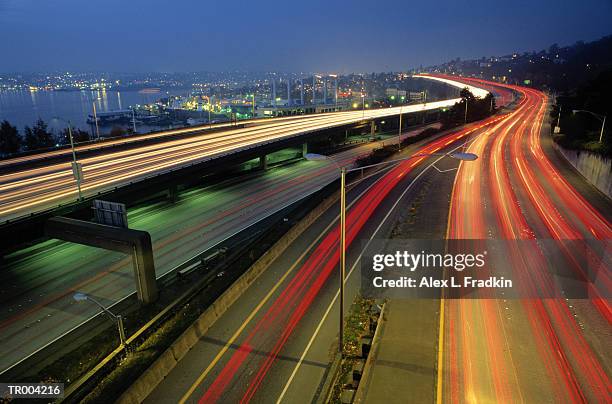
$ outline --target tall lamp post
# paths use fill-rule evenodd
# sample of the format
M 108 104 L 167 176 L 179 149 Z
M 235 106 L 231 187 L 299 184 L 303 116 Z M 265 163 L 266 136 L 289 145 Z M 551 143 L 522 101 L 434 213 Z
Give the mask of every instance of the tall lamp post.
M 92 297 L 84 293 L 79 292 L 73 295 L 73 299 L 78 302 L 87 300 L 92 302 L 102 309 L 103 312 L 108 315 L 111 319 L 117 323 L 119 334 L 121 346 L 126 346 L 126 336 L 124 328 L 123 320 L 121 315 L 116 315 L 98 301 Z
M 346 174 L 352 172 L 384 165 L 395 165 L 401 162 L 418 157 L 429 156 L 444 156 L 463 161 L 472 161 L 478 158 L 477 154 L 469 153 L 427 153 L 417 154 L 404 158 L 388 161 L 378 163 L 357 168 L 348 169 L 340 166 L 337 162 L 328 156 L 316 154 L 306 154 L 304 157 L 308 160 L 316 161 L 327 160 L 331 161 L 340 171 L 340 267 L 339 275 L 340 281 L 339 296 L 340 300 L 339 305 L 339 341 L 338 350 L 341 356 L 343 355 L 344 319 L 344 287 L 346 268 Z
M 83 176 L 82 168 L 82 164 L 77 161 L 71 124 L 70 120 L 66 120 L 62 118 L 56 117 L 53 119 L 65 122 L 68 126 L 69 137 L 71 149 L 72 156 L 72 160 L 71 164 L 73 175 L 76 181 L 78 196 L 79 201 L 83 199 L 82 195 L 81 184 Z
M 606 115 L 598 114 L 591 111 L 585 110 L 573 110 L 572 113 L 575 114 L 581 112 L 588 113 L 592 115 L 602 122 L 601 131 L 600 129 L 599 143 L 603 143 L 603 137 L 605 126 L 606 119 Z

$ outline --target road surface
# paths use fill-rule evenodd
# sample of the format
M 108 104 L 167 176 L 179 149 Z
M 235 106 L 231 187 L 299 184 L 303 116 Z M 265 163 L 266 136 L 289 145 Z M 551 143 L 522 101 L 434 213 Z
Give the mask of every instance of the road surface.
M 310 402 L 319 398 L 335 344 L 337 322 L 334 298 L 337 294 L 338 235 L 335 206 L 262 276 L 197 344 L 150 396 L 149 402 Z M 440 402 L 526 402 L 609 401 L 609 326 L 607 300 L 568 301 L 559 299 L 529 300 L 466 300 L 441 300 L 439 362 L 433 397 Z M 495 238 L 516 239 L 586 237 L 609 239 L 609 222 L 562 177 L 540 145 L 540 134 L 547 103 L 543 94 L 529 89 L 513 88 L 523 94 L 522 101 L 514 112 L 479 123 L 474 127 L 432 142 L 415 152 L 423 153 L 447 150 L 471 136 L 468 150 L 482 157 L 475 163 L 462 163 L 452 192 L 448 231 L 448 238 Z M 375 226 L 384 221 L 386 212 L 393 216 L 396 201 L 406 207 L 402 194 L 426 163 L 422 158 L 400 164 L 375 183 L 353 190 L 348 199 L 353 202 L 347 217 L 348 268 L 354 268 L 363 241 L 378 234 Z M 538 282 L 544 287 L 547 281 L 543 274 L 521 272 L 521 260 L 540 260 L 538 250 L 510 254 L 520 281 L 525 287 Z M 358 286 L 355 275 L 350 270 L 347 282 L 348 299 Z M 405 402 L 407 397 L 393 397 L 392 402 Z M 437 335 L 422 335 L 432 341 Z
M 602 285 L 608 290 L 595 290 L 591 300 L 543 299 L 467 299 L 442 301 L 440 324 L 440 350 L 438 354 L 438 402 L 610 402 L 610 301 L 601 298 L 601 294 L 609 296 L 609 266 Z M 531 89 L 507 86 L 523 95 L 517 110 L 478 137 L 466 150 L 484 156 L 473 164 L 461 164 L 456 178 L 449 217 L 448 238 L 467 239 L 520 239 L 524 240 L 549 239 L 559 240 L 560 251 L 570 260 L 580 252 L 564 246 L 563 240 L 597 239 L 610 241 L 612 228 L 607 218 L 574 189 L 544 151 L 541 144 L 543 122 L 547 113 L 548 98 L 542 93 Z M 537 249 L 510 252 L 508 259 L 513 262 L 515 277 L 521 288 L 546 288 L 550 283 L 550 274 L 526 271 L 527 262 L 543 262 L 543 252 Z M 603 199 L 592 187 L 589 198 Z M 609 199 L 607 214 L 612 211 Z

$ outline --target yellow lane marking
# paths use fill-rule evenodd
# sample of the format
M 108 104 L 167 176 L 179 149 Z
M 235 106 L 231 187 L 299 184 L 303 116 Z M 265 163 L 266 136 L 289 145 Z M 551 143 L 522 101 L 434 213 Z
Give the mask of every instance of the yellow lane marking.
M 271 297 L 274 293 L 314 246 L 329 230 L 336 222 L 337 218 L 336 217 L 305 250 L 291 267 L 286 272 L 253 310 L 241 325 L 207 367 L 200 375 L 185 394 L 180 398 L 179 404 L 184 404 L 216 365 L 222 357 L 233 344 L 246 327 Z

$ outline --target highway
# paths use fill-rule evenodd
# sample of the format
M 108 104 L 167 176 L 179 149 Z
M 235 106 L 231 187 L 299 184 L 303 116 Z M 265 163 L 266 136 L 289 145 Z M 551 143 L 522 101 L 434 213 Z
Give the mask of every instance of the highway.
M 276 141 L 312 132 L 371 119 L 386 117 L 404 113 L 432 110 L 453 105 L 457 99 L 373 110 L 354 111 L 308 115 L 296 118 L 275 118 L 243 128 L 225 130 L 209 133 L 205 132 L 182 139 L 171 139 L 151 144 L 137 146 L 124 150 L 107 150 L 102 154 L 79 159 L 78 151 L 100 147 L 96 144 L 79 147 L 76 157 L 83 166 L 82 192 L 85 197 L 107 190 L 126 185 L 206 161 Z M 70 162 L 62 162 L 29 169 L 20 165 L 13 171 L 0 175 L 0 223 L 75 201 L 78 196 Z M 5 160 L 1 164 L 9 167 L 13 163 L 39 159 L 40 155 L 19 158 L 15 161 Z M 148 136 L 161 137 L 177 133 L 176 130 Z M 68 154 L 67 150 L 46 152 L 51 156 L 61 153 Z M 115 142 L 121 143 L 123 139 Z
M 319 398 L 337 334 L 337 280 L 338 248 L 337 209 L 334 205 L 219 319 L 149 398 L 149 402 L 302 402 Z M 423 337 L 438 344 L 435 397 L 438 402 L 610 402 L 610 337 L 609 276 L 605 276 L 590 300 L 560 299 L 484 299 L 440 300 L 439 334 Z M 562 255 L 571 262 L 573 252 L 564 247 L 563 240 L 611 240 L 611 203 L 590 187 L 581 186 L 552 152 L 544 134 L 549 99 L 537 90 L 476 80 L 439 77 L 499 91 L 503 103 L 514 99 L 508 90 L 521 95 L 515 109 L 403 151 L 403 155 L 449 151 L 469 140 L 465 150 L 481 157 L 474 162 L 459 164 L 450 199 L 447 238 L 479 239 L 558 240 Z M 129 260 L 116 255 L 52 240 L 8 257 L 12 270 L 3 274 L 0 296 L 4 304 L 0 319 L 2 363 L 12 363 L 95 313 L 95 308 L 74 304 L 69 295 L 76 290 L 88 292 L 106 302 L 116 301 L 133 289 Z M 326 162 L 302 162 L 255 175 L 245 182 L 230 181 L 215 188 L 187 192 L 176 206 L 152 205 L 130 213 L 130 224 L 152 232 L 159 276 L 203 248 L 209 246 L 334 180 L 337 168 Z M 348 272 L 346 310 L 359 285 L 357 273 L 362 241 L 387 235 L 402 207 L 406 207 L 423 180 L 432 178 L 431 158 L 419 157 L 400 164 L 386 173 L 357 185 L 349 193 L 350 208 L 347 217 Z M 546 274 L 526 272 L 527 262 L 541 262 L 544 252 L 535 249 L 528 251 L 511 251 L 508 258 L 514 264 L 516 280 L 524 289 L 546 288 L 551 283 Z M 202 151 L 193 151 L 190 141 L 168 140 L 168 153 L 175 156 L 205 153 L 207 139 L 200 144 Z M 286 133 L 303 130 L 303 122 L 287 120 L 280 128 L 262 130 Z M 336 157 L 341 164 L 349 163 L 372 145 L 350 150 Z M 103 183 L 116 173 L 93 170 Z M 149 168 L 158 165 L 153 152 L 144 160 Z M 215 142 L 241 142 L 235 139 L 218 138 Z M 35 175 L 14 180 L 18 182 L 39 178 Z M 39 176 L 62 175 L 62 169 Z M 84 260 L 93 264 L 85 269 L 80 265 Z M 258 131 L 261 127 L 236 129 Z M 128 155 L 126 161 L 140 157 Z
M 605 271 L 601 290 L 594 290 L 591 300 L 566 299 L 561 297 L 548 299 L 458 299 L 442 300 L 441 307 L 438 364 L 437 402 L 610 402 L 610 301 L 600 296 L 610 296 L 609 266 Z M 522 97 L 517 109 L 505 119 L 479 136 L 466 150 L 484 156 L 473 164 L 461 164 L 455 181 L 449 218 L 448 238 L 467 239 L 556 240 L 565 259 L 571 262 L 580 251 L 567 245 L 563 240 L 597 239 L 609 241 L 612 237 L 612 227 L 609 220 L 611 202 L 591 188 L 586 196 L 591 200 L 601 199 L 600 206 L 608 206 L 607 211 L 600 212 L 564 178 L 559 158 L 543 149 L 543 124 L 549 101 L 543 93 L 527 88 L 504 86 L 520 93 Z M 527 262 L 544 264 L 544 251 L 539 249 L 510 251 L 508 259 L 513 263 L 516 282 L 525 290 L 547 289 L 551 284 L 550 273 L 526 271 Z M 478 80 L 465 80 L 476 85 Z M 483 83 L 487 85 L 500 86 L 495 83 Z M 576 264 L 576 271 L 584 270 Z
M 90 293 L 106 304 L 118 301 L 134 291 L 131 259 L 121 254 L 55 240 L 49 240 L 3 257 L 3 269 L 0 275 L 0 300 L 2 307 L 0 314 L 0 372 L 97 313 L 94 305 L 75 304 L 71 296 L 77 290 Z M 268 216 L 314 192 L 337 178 L 338 172 L 332 167 L 323 167 L 315 162 L 301 161 L 296 163 L 250 174 L 246 178 L 230 179 L 211 187 L 190 190 L 180 194 L 177 203 L 159 202 L 128 211 L 130 227 L 148 231 L 152 236 L 157 278 L 189 259 Z M 339 164 L 350 165 L 359 157 L 380 146 L 381 142 L 368 142 L 334 155 Z M 404 132 L 403 137 L 415 135 L 420 130 Z
M 327 375 L 337 336 L 337 293 L 338 235 L 336 206 L 332 208 L 271 267 L 209 331 L 150 396 L 148 402 L 310 402 L 321 398 L 321 384 Z M 501 300 L 488 299 L 440 300 L 440 335 L 421 335 L 428 343 L 439 341 L 437 370 L 432 371 L 435 402 L 609 402 L 609 322 L 607 301 L 595 297 L 590 300 L 543 299 Z M 467 150 L 482 156 L 475 163 L 461 163 L 451 193 L 447 238 L 516 239 L 610 238 L 610 221 L 587 200 L 602 198 L 595 191 L 585 196 L 580 195 L 555 164 L 560 164 L 541 145 L 541 133 L 547 100 L 541 91 L 512 87 L 523 96 L 513 112 L 489 119 L 406 152 L 417 153 L 447 151 L 469 139 Z M 360 285 L 355 273 L 363 243 L 373 237 L 384 237 L 399 208 L 407 206 L 428 163 L 424 157 L 400 163 L 377 181 L 358 186 L 349 193 L 347 244 L 349 245 L 347 291 L 349 301 Z M 523 287 L 548 285 L 545 274 L 525 272 L 525 260 L 541 260 L 541 252 L 534 251 L 514 251 L 509 257 L 515 265 L 517 280 Z M 389 402 L 405 402 L 407 398 L 390 395 Z M 412 365 L 427 369 L 431 364 L 417 363 Z M 601 200 L 594 205 L 609 206 L 609 201 Z
M 329 370 L 330 355 L 336 347 L 337 329 L 338 253 L 337 205 L 330 209 L 275 262 L 253 287 L 249 288 L 230 309 L 212 327 L 160 385 L 150 395 L 148 403 L 192 402 L 208 403 L 219 402 L 312 402 L 321 396 L 321 386 Z M 353 188 L 348 194 L 349 208 L 347 219 L 347 244 L 353 247 L 348 251 L 347 308 L 359 287 L 358 264 L 362 243 L 374 237 L 386 237 L 397 214 L 401 212 L 417 192 L 420 181 L 429 176 L 441 177 L 432 167 L 427 157 L 418 157 L 399 164 L 375 181 L 366 181 Z M 426 144 L 422 144 L 404 151 L 403 156 L 421 153 L 443 152 L 462 147 L 462 141 L 485 126 L 493 124 L 501 118 L 496 117 L 460 131 L 449 133 Z

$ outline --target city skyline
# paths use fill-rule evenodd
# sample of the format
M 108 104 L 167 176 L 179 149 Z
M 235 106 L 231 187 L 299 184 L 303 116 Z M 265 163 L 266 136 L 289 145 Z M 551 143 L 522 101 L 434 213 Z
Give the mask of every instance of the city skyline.
M 591 0 L 577 4 L 560 4 L 548 0 L 531 3 L 515 4 L 511 10 L 501 6 L 491 7 L 483 1 L 472 2 L 469 8 L 449 2 L 409 5 L 393 1 L 385 7 L 360 1 L 351 3 L 311 3 L 301 8 L 288 8 L 281 2 L 274 1 L 247 7 L 237 4 L 184 4 L 169 8 L 162 2 L 150 2 L 145 5 L 112 1 L 95 10 L 82 10 L 74 0 L 64 0 L 57 4 L 48 4 L 31 1 L 7 1 L 0 4 L 0 35 L 13 40 L 0 43 L 0 52 L 6 56 L 0 66 L 0 72 L 102 71 L 117 72 L 139 72 L 246 71 L 310 72 L 321 71 L 344 73 L 356 72 L 395 71 L 442 63 L 459 57 L 463 59 L 545 49 L 554 43 L 565 46 L 580 40 L 589 41 L 609 34 L 608 22 L 612 16 L 612 4 L 601 0 Z

